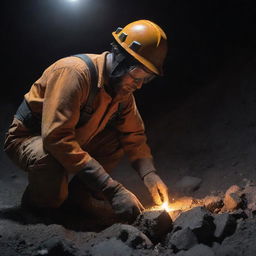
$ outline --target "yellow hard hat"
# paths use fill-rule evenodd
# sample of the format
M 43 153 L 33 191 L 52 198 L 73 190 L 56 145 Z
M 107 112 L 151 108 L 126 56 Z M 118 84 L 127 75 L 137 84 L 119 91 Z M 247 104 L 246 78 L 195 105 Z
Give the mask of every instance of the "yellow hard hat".
M 158 75 L 163 75 L 163 65 L 167 52 L 167 37 L 164 31 L 156 24 L 151 21 L 147 20 L 139 20 L 131 23 L 127 25 L 123 28 L 119 27 L 112 34 L 119 45 L 127 51 L 131 55 L 137 60 L 149 69 L 149 70 Z

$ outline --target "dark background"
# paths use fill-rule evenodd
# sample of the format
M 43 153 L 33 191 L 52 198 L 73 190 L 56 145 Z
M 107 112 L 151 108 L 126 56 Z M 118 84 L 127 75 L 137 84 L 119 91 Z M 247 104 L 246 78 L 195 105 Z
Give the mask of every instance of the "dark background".
M 1 33 L 3 45 L 2 62 L 3 66 L 2 70 L 1 83 L 5 93 L 1 93 L 1 99 L 18 105 L 24 94 L 30 86 L 41 74 L 46 67 L 59 58 L 80 52 L 97 53 L 110 49 L 110 43 L 113 39 L 111 33 L 119 26 L 123 26 L 137 19 L 148 19 L 154 21 L 163 28 L 168 37 L 169 50 L 165 67 L 165 76 L 154 81 L 136 93 L 138 104 L 144 116 L 152 112 L 152 106 L 157 104 L 162 106 L 163 111 L 167 111 L 177 104 L 181 104 L 185 98 L 213 81 L 226 65 L 238 58 L 243 62 L 250 58 L 255 53 L 255 19 L 256 11 L 252 0 L 207 0 L 203 1 L 193 0 L 146 1 L 132 0 L 128 1 L 114 0 L 80 0 L 73 2 L 66 0 L 44 0 L 6 1 L 2 2 L 2 29 Z

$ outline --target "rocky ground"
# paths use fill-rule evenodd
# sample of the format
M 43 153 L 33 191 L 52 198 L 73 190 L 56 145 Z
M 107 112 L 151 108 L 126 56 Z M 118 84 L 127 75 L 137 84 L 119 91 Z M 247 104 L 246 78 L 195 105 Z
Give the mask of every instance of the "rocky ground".
M 255 58 L 246 58 L 228 65 L 216 79 L 174 107 L 165 103 L 154 107 L 149 118 L 145 118 L 149 141 L 153 151 L 158 171 L 169 187 L 173 210 L 168 213 L 162 210 L 148 209 L 133 224 L 121 223 L 114 223 L 108 218 L 96 221 L 78 212 L 68 211 L 55 213 L 49 217 L 29 212 L 19 207 L 20 198 L 27 183 L 26 174 L 14 166 L 2 152 L 0 156 L 0 256 L 66 255 L 70 256 L 95 255 L 166 255 L 191 256 L 195 255 L 248 256 L 256 255 L 255 231 L 256 227 L 256 169 L 256 117 L 255 113 L 256 105 L 255 72 L 256 62 Z M 136 194 L 146 207 L 152 206 L 149 195 L 136 175 L 130 175 L 132 171 L 125 159 L 112 175 Z M 16 106 L 1 101 L 1 146 L 7 125 L 10 121 Z M 166 111 L 161 111 L 163 106 Z
M 47 218 L 43 215 L 33 214 L 17 207 L 5 208 L 0 209 L 0 237 L 1 255 L 31 255 L 35 256 L 44 255 L 66 255 L 71 256 L 96 255 L 163 255 L 194 256 L 219 255 L 223 256 L 234 255 L 244 255 L 251 256 L 255 255 L 256 247 L 254 234 L 256 227 L 256 185 L 249 182 L 242 188 L 235 185 L 230 187 L 224 195 L 210 196 L 198 199 L 191 197 L 182 197 L 172 202 L 172 211 L 150 208 L 138 216 L 134 223 L 129 224 L 123 223 L 95 223 L 91 218 L 86 220 L 76 213 L 63 213 Z M 187 182 L 189 189 L 194 189 L 196 184 L 192 182 Z

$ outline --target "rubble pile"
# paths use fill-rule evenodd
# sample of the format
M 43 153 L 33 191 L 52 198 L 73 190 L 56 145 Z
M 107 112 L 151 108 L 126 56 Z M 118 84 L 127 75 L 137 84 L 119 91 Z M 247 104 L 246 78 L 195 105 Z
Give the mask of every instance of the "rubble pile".
M 256 186 L 252 184 L 247 184 L 243 189 L 235 185 L 230 187 L 223 196 L 210 196 L 200 199 L 195 199 L 187 197 L 181 198 L 172 203 L 173 211 L 167 212 L 164 210 L 147 210 L 137 217 L 136 221 L 132 224 L 125 224 L 117 223 L 100 232 L 94 234 L 83 245 L 83 247 L 74 252 L 75 244 L 68 254 L 63 250 L 62 255 L 65 255 L 166 255 L 189 256 L 223 256 L 228 255 L 237 256 L 244 255 L 249 256 L 256 255 L 256 246 L 254 233 L 256 229 Z M 51 251 L 53 247 L 51 243 L 50 249 L 40 247 L 33 255 L 41 255 L 43 249 L 49 253 L 43 255 L 52 255 Z M 60 243 L 56 241 L 56 246 L 60 247 Z
M 151 255 L 204 256 L 239 256 L 243 255 L 250 256 L 256 255 L 255 231 L 256 227 L 256 184 L 249 183 L 243 187 L 232 186 L 224 193 L 220 195 L 207 196 L 203 198 L 181 197 L 172 202 L 170 211 L 148 208 L 132 223 L 116 223 L 100 230 L 91 232 L 80 230 L 73 230 L 58 223 L 38 224 L 34 221 L 30 224 L 25 221 L 20 225 L 13 221 L 3 222 L 4 212 L 0 211 L 2 218 L 0 225 L 0 245 L 3 249 L 0 256 L 21 255 L 38 256 L 43 255 L 54 256 L 58 255 L 71 256 L 112 256 L 131 255 L 136 256 Z M 9 216 L 15 214 L 9 211 Z M 19 218 L 22 216 L 19 211 Z M 16 213 L 15 218 L 18 218 Z

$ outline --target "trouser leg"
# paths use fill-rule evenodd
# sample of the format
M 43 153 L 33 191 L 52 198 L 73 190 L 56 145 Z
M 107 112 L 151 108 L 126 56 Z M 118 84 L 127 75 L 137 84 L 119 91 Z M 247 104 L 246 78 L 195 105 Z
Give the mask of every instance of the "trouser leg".
M 23 199 L 28 203 L 37 207 L 49 207 L 56 208 L 66 199 L 68 192 L 68 177 L 63 167 L 50 155 L 46 153 L 43 147 L 42 139 L 40 135 L 32 135 L 28 129 L 17 119 L 15 117 L 6 135 L 4 146 L 4 150 L 11 160 L 28 174 L 28 185 L 24 194 Z
M 28 201 L 33 205 L 40 207 L 47 207 L 56 208 L 60 206 L 68 196 L 68 176 L 63 167 L 50 155 L 45 152 L 43 148 L 41 136 L 36 136 L 24 141 L 21 146 L 22 151 L 20 154 L 22 161 L 23 168 L 28 171 L 28 186 L 26 190 L 26 196 Z

